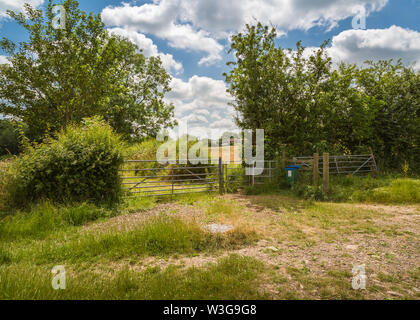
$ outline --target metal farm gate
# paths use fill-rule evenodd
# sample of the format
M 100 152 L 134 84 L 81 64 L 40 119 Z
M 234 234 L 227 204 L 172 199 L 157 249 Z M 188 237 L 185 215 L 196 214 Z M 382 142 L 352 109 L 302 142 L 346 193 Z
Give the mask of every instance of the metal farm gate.
M 368 155 L 351 155 L 329 156 L 329 164 L 326 166 L 329 167 L 329 175 L 352 175 L 361 174 L 378 171 L 378 170 L 375 158 L 373 154 Z M 305 166 L 308 169 L 313 167 L 314 157 L 295 157 L 287 162 L 302 165 L 305 170 Z M 323 175 L 324 160 L 321 156 L 318 161 L 319 174 Z
M 222 163 L 205 165 L 194 165 L 189 162 L 183 165 L 173 164 L 162 165 L 156 160 L 127 160 L 120 172 L 123 181 L 123 185 L 130 194 L 144 197 L 159 196 L 169 196 L 174 195 L 218 191 L 223 193 L 223 167 Z
M 374 155 L 353 155 L 329 156 L 324 166 L 324 158 L 317 155 L 313 157 L 296 157 L 289 159 L 264 161 L 264 171 L 259 175 L 246 175 L 246 169 L 255 170 L 255 165 L 248 165 L 243 162 L 231 162 L 223 163 L 221 158 L 218 164 L 201 164 L 195 165 L 188 162 L 184 164 L 172 164 L 162 165 L 156 160 L 127 160 L 120 172 L 124 187 L 130 194 L 144 197 L 161 196 L 170 196 L 195 193 L 216 192 L 223 193 L 245 185 L 252 185 L 263 184 L 268 181 L 277 181 L 278 175 L 282 173 L 286 165 L 291 164 L 300 165 L 302 171 L 312 171 L 315 177 L 315 172 L 324 176 L 324 168 L 327 170 L 327 175 L 353 175 L 374 172 L 378 170 Z

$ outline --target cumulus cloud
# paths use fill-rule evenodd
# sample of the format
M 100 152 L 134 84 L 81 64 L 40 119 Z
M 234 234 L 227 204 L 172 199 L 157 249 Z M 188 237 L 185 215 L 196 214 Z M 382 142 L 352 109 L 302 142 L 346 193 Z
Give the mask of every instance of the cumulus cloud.
M 210 129 L 215 130 L 219 133 L 230 130 L 234 130 L 236 127 L 233 122 L 232 117 L 233 109 L 228 103 L 232 101 L 232 97 L 226 92 L 226 84 L 220 80 L 216 80 L 206 77 L 193 76 L 187 82 L 177 78 L 173 79 L 171 84 L 172 90 L 167 96 L 167 100 L 175 105 L 175 114 L 181 123 L 188 123 L 189 128 L 197 135 L 202 136 Z
M 221 60 L 223 47 L 218 40 L 227 38 L 230 33 L 240 31 L 246 23 L 252 23 L 257 20 L 276 25 L 281 33 L 295 29 L 308 30 L 315 26 L 323 26 L 330 29 L 337 25 L 339 21 L 356 15 L 362 11 L 368 15 L 372 12 L 380 10 L 387 4 L 388 0 L 321 0 L 229 0 L 156 0 L 152 2 L 138 6 L 125 3 L 121 6 L 105 8 L 102 12 L 102 18 L 108 26 L 135 30 L 147 34 L 152 34 L 167 41 L 170 46 L 175 48 L 201 52 L 208 54 L 200 60 L 198 64 L 211 64 Z
M 0 0 L 0 19 L 7 16 L 6 11 L 9 10 L 18 11 L 22 9 L 24 4 L 28 3 L 34 7 L 38 7 L 43 4 L 44 0 Z
M 183 69 L 183 65 L 179 62 L 174 59 L 173 55 L 158 52 L 158 47 L 154 44 L 152 39 L 146 37 L 145 35 L 134 30 L 128 30 L 121 28 L 111 28 L 107 30 L 112 34 L 118 35 L 127 38 L 134 43 L 141 49 L 146 57 L 157 56 L 161 58 L 164 68 L 169 72 L 173 71 L 176 74 L 182 73 Z
M 352 30 L 343 31 L 332 39 L 332 47 L 327 50 L 336 63 L 341 61 L 361 64 L 367 60 L 387 60 L 392 59 L 397 60 L 401 58 L 405 64 L 410 65 L 416 62 L 415 69 L 420 69 L 420 32 L 395 26 L 391 26 L 390 28 L 384 29 Z
M 0 55 L 0 64 L 6 64 L 10 63 L 5 56 Z
M 224 47 L 208 35 L 209 33 L 203 30 L 198 30 L 189 24 L 183 24 L 178 22 L 179 15 L 183 13 L 178 6 L 179 0 L 163 0 L 152 4 L 145 4 L 141 6 L 132 6 L 128 4 L 124 4 L 120 7 L 107 7 L 102 12 L 102 18 L 107 26 L 122 27 L 126 29 L 138 31 L 143 33 L 152 34 L 160 38 L 167 40 L 169 45 L 174 48 L 205 52 L 209 55 L 200 60 L 199 64 L 209 64 L 222 59 L 220 53 Z
M 191 21 L 196 26 L 204 29 L 216 34 L 222 35 L 229 31 L 236 32 L 240 30 L 245 23 L 251 23 L 256 20 L 266 22 L 270 22 L 282 30 L 290 30 L 297 29 L 308 30 L 313 27 L 321 25 L 330 28 L 336 26 L 339 21 L 353 16 L 362 11 L 368 13 L 380 10 L 387 4 L 388 0 L 274 0 L 267 1 L 251 0 L 233 0 L 229 1 L 221 0 L 181 0 L 184 10 L 188 13 L 183 17 L 187 21 Z

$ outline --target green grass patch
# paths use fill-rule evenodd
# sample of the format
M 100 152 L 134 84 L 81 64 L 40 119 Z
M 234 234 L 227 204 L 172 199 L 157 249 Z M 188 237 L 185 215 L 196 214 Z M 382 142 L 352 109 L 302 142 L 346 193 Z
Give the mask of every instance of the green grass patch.
M 389 204 L 409 204 L 420 203 L 420 180 L 416 179 L 397 179 L 392 181 L 390 185 L 373 189 L 372 190 L 364 191 L 358 190 L 353 193 L 352 198 L 357 201 L 373 202 Z
M 96 261 L 102 259 L 118 260 L 129 256 L 166 256 L 176 254 L 194 255 L 201 252 L 221 249 L 234 248 L 249 244 L 258 239 L 254 233 L 237 230 L 224 234 L 212 234 L 204 230 L 196 222 L 186 222 L 167 216 L 163 215 L 152 219 L 142 225 L 130 231 L 113 230 L 102 232 L 95 231 L 89 232 L 81 232 L 69 235 L 65 233 L 38 243 L 33 243 L 29 248 L 23 243 L 19 244 L 20 248 L 15 248 L 16 254 L 15 261 L 31 261 L 38 264 L 51 263 L 59 264 L 68 261 Z
M 216 264 L 209 264 L 202 268 L 191 268 L 184 270 L 174 266 L 170 266 L 164 270 L 157 268 L 150 268 L 143 272 L 131 271 L 127 268 L 108 274 L 99 274 L 88 271 L 81 271 L 67 270 L 66 277 L 66 289 L 58 291 L 52 289 L 51 284 L 51 267 L 0 266 L 0 299 L 44 299 L 48 300 L 89 299 L 103 299 L 107 300 L 120 299 L 148 300 L 165 299 L 199 300 L 206 299 L 216 300 L 229 299 L 235 300 L 250 299 L 261 299 L 268 296 L 258 290 L 259 279 L 266 269 L 262 263 L 252 258 L 233 255 L 221 260 Z
M 96 206 L 88 203 L 83 203 L 71 206 L 56 206 L 49 202 L 43 202 L 33 207 L 30 211 L 18 211 L 14 214 L 3 217 L 0 221 L 0 239 L 4 241 L 10 241 L 25 238 L 44 238 L 51 233 L 72 226 L 79 226 L 98 219 L 115 215 L 115 212 L 105 208 Z

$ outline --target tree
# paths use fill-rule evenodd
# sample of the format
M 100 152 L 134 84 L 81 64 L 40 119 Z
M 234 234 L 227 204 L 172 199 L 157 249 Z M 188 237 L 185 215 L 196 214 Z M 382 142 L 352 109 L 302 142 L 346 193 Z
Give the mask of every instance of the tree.
M 50 0 L 46 10 L 46 15 L 40 10 L 35 10 L 29 5 L 25 5 L 25 13 L 8 12 L 10 17 L 29 32 L 29 40 L 18 46 L 4 37 L 0 43 L 1 48 L 9 54 L 10 64 L 0 65 L 0 113 L 12 116 L 25 122 L 28 126 L 28 134 L 31 139 L 40 140 L 49 134 L 74 122 L 79 123 L 83 118 L 95 115 L 103 116 L 117 131 L 127 137 L 142 137 L 155 134 L 163 127 L 170 127 L 174 125 L 173 114 L 173 106 L 164 102 L 164 96 L 170 89 L 169 85 L 171 78 L 163 68 L 160 59 L 156 57 L 147 58 L 139 51 L 138 47 L 126 39 L 116 36 L 111 36 L 106 30 L 100 15 L 87 14 L 79 9 L 77 0 L 66 0 L 63 4 L 66 11 L 65 29 L 55 29 L 52 25 L 54 17 L 53 11 L 54 3 Z
M 17 131 L 17 128 L 13 125 L 11 121 L 6 119 L 0 119 L 0 156 L 11 154 L 18 154 L 20 147 L 19 139 L 19 135 Z
M 233 106 L 237 112 L 236 122 L 241 129 L 265 129 L 267 154 L 271 157 L 285 147 L 292 155 L 309 155 L 316 151 L 328 151 L 334 153 L 354 153 L 365 152 L 370 145 L 384 168 L 399 169 L 404 162 L 408 161 L 414 170 L 420 170 L 418 163 L 420 156 L 420 72 L 404 66 L 399 62 L 389 61 L 367 62 L 367 67 L 341 63 L 335 66 L 326 51 L 328 41 L 315 50 L 307 50 L 298 43 L 295 50 L 286 50 L 276 46 L 276 30 L 259 23 L 255 26 L 247 25 L 245 32 L 232 36 L 231 48 L 236 60 L 227 64 L 233 67 L 229 73 L 224 75 L 229 86 L 228 90 L 234 98 Z
M 325 43 L 308 57 L 304 56 L 305 48 L 298 42 L 296 50 L 277 48 L 275 44 L 276 30 L 259 23 L 255 26 L 246 25 L 246 33 L 240 33 L 232 37 L 231 50 L 235 54 L 236 60 L 227 64 L 234 67 L 229 74 L 224 74 L 229 87 L 229 91 L 235 99 L 233 105 L 238 113 L 236 120 L 237 125 L 244 129 L 265 129 L 266 139 L 269 154 L 279 150 L 280 146 L 285 145 L 295 154 L 301 154 L 312 152 L 330 138 L 325 129 L 334 110 L 332 105 L 326 102 L 332 97 L 328 93 L 334 85 L 334 80 L 331 76 L 331 59 L 326 56 L 325 50 L 327 43 Z
M 370 101 L 369 108 L 371 113 L 374 115 L 371 124 L 373 134 L 371 140 L 375 151 L 383 161 L 386 166 L 390 168 L 397 169 L 401 168 L 402 163 L 408 162 L 413 169 L 420 170 L 420 166 L 418 162 L 420 158 L 420 72 L 415 72 L 412 68 L 404 66 L 400 60 L 396 62 L 390 61 L 367 62 L 368 67 L 359 70 L 356 76 L 356 83 L 360 91 L 366 94 Z

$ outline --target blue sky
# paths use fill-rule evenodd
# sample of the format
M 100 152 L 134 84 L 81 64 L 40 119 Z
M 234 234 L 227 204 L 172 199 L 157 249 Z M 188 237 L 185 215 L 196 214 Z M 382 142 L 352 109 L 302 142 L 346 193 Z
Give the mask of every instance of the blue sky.
M 173 90 L 166 99 L 176 105 L 176 117 L 201 131 L 209 128 L 220 131 L 234 129 L 232 120 L 233 110 L 227 103 L 232 99 L 226 92 L 222 73 L 229 70 L 225 63 L 231 58 L 227 55 L 230 34 L 240 31 L 246 22 L 258 20 L 275 25 L 281 35 L 277 40 L 278 44 L 285 48 L 293 48 L 300 39 L 305 47 L 317 47 L 328 38 L 332 40 L 329 52 L 335 62 L 341 61 L 361 63 L 366 60 L 401 58 L 407 64 L 418 62 L 414 67 L 420 70 L 420 0 L 229 0 L 162 0 L 148 1 L 83 0 L 79 2 L 81 9 L 89 12 L 102 13 L 103 20 L 111 32 L 125 36 L 140 46 L 146 55 L 160 55 L 166 68 L 173 77 L 172 86 Z M 0 0 L 0 37 L 6 37 L 14 41 L 26 40 L 26 35 L 21 28 L 4 16 L 6 9 L 18 10 L 25 1 L 42 8 L 47 0 Z M 354 17 L 362 13 L 366 18 L 366 29 L 354 29 L 352 23 Z M 0 50 L 0 63 L 5 61 L 4 54 Z

